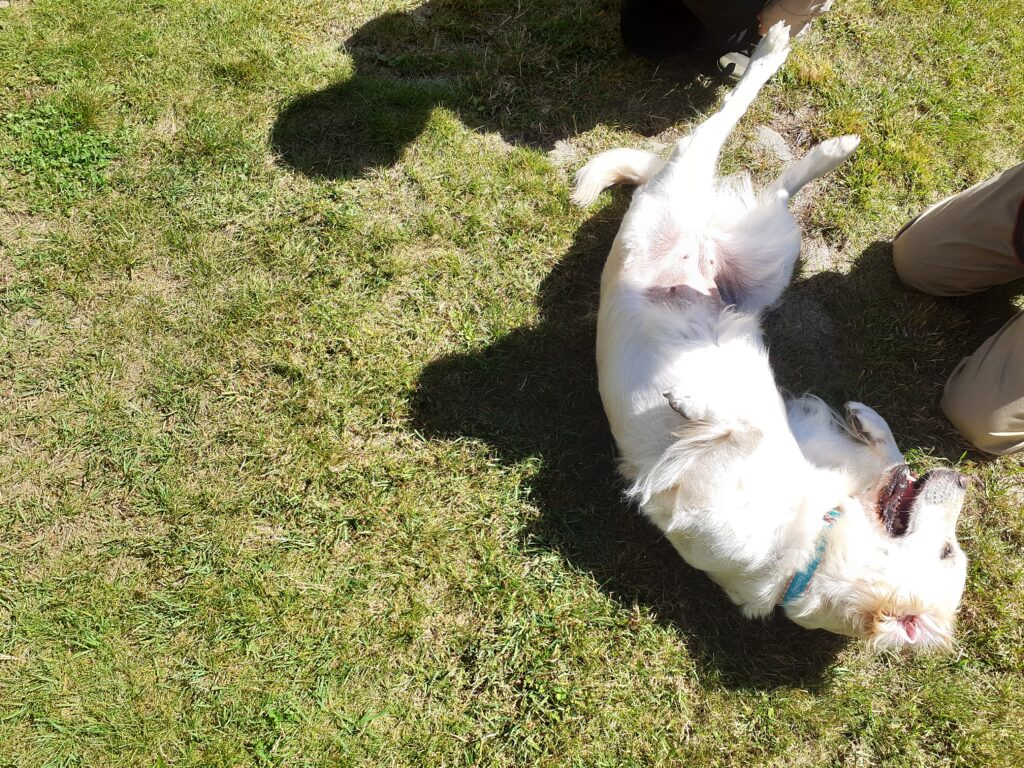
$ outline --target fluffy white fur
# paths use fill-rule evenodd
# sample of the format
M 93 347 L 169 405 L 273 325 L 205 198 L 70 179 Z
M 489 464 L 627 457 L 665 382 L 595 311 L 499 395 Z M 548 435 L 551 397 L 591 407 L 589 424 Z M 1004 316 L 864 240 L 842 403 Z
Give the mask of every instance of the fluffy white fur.
M 956 472 L 938 471 L 917 480 L 911 476 L 884 420 L 867 406 L 850 402 L 845 421 L 813 396 L 785 402 L 777 389 L 763 343 L 759 313 L 778 299 L 790 279 L 801 241 L 799 232 L 787 201 L 811 180 L 835 168 L 855 150 L 859 138 L 850 135 L 821 143 L 759 194 L 748 177 L 716 179 L 717 157 L 729 133 L 788 53 L 788 28 L 775 25 L 757 48 L 745 75 L 717 112 L 677 144 L 667 161 L 647 152 L 619 148 L 595 157 L 577 174 L 573 201 L 586 206 L 610 183 L 639 184 L 611 250 L 602 278 L 597 351 L 601 395 L 621 456 L 621 471 L 629 482 L 629 493 L 688 563 L 707 572 L 748 616 L 765 616 L 779 605 L 794 574 L 812 560 L 819 536 L 826 536 L 825 553 L 806 591 L 783 609 L 798 624 L 864 638 L 877 647 L 948 647 L 951 642 L 954 616 L 965 584 L 966 561 L 954 534 L 966 483 Z M 843 514 L 833 526 L 825 527 L 824 516 L 834 508 Z

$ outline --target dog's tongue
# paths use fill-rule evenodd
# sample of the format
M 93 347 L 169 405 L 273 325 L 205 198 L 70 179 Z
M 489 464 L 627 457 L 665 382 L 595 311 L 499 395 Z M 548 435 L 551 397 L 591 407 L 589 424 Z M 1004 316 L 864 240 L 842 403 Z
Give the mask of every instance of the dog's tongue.
M 915 643 L 920 635 L 920 628 L 917 622 L 917 617 L 913 615 L 909 615 L 900 618 L 899 621 L 911 643 Z

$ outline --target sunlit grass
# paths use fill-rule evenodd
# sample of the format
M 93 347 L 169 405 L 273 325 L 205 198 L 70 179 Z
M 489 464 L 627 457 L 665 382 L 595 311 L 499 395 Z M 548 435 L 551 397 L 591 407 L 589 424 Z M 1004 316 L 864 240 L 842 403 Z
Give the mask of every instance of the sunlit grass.
M 885 657 L 776 620 L 746 623 L 706 579 L 685 566 L 622 500 L 591 363 L 597 276 L 627 199 L 612 192 L 589 214 L 568 206 L 568 176 L 590 153 L 623 143 L 660 146 L 716 105 L 718 82 L 680 67 L 657 67 L 626 57 L 617 45 L 616 8 L 598 3 L 394 2 L 15 0 L 0 11 L 0 764 L 21 766 L 122 765 L 1020 765 L 1022 721 L 1022 478 L 1019 459 L 989 460 L 968 451 L 936 408 L 945 375 L 1015 307 L 1005 298 L 941 303 L 899 287 L 885 243 L 919 208 L 1019 160 L 1024 140 L 1024 36 L 1015 2 L 842 2 L 807 36 L 731 142 L 723 165 L 768 174 L 779 164 L 751 143 L 755 126 L 771 122 L 798 152 L 834 132 L 862 132 L 859 154 L 801 204 L 807 241 L 826 255 L 808 266 L 767 328 L 781 382 L 791 389 L 868 402 L 888 418 L 915 468 L 951 463 L 980 478 L 963 516 L 961 540 L 972 561 L 956 653 L 944 658 Z

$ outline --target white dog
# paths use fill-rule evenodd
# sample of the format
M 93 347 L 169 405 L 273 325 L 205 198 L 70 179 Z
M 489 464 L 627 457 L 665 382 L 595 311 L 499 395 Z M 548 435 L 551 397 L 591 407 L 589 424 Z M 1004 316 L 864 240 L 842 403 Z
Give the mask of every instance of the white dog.
M 617 182 L 639 184 L 603 270 L 597 334 L 597 359 L 602 400 L 621 455 L 621 471 L 630 482 L 629 493 L 688 563 L 708 573 L 748 617 L 766 616 L 778 605 L 799 625 L 864 638 L 877 647 L 948 647 L 966 576 L 966 559 L 955 538 L 955 527 L 964 499 L 966 478 L 942 469 L 917 479 L 910 472 L 883 418 L 861 403 L 848 403 L 845 422 L 813 396 L 784 402 L 772 377 L 758 314 L 777 300 L 789 281 L 801 242 L 798 228 L 788 209 L 788 200 L 809 181 L 835 168 L 857 148 L 858 136 L 836 137 L 817 146 L 760 194 L 754 193 L 749 177 L 716 180 L 717 157 L 729 133 L 788 54 L 788 28 L 778 23 L 759 44 L 746 73 L 718 112 L 677 143 L 668 161 L 639 150 L 615 149 L 595 157 L 577 175 L 573 201 L 588 206 L 605 187 Z

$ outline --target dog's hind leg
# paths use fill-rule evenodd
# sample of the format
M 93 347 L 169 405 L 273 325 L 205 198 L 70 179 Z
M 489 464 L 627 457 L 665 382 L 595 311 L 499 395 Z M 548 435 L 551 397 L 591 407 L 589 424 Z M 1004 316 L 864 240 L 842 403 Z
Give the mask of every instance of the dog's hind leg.
M 651 187 L 656 186 L 677 198 L 688 193 L 704 196 L 713 181 L 719 154 L 728 136 L 752 103 L 763 86 L 782 65 L 789 53 L 789 28 L 781 22 L 773 26 L 758 45 L 742 78 L 733 90 L 726 95 L 720 110 L 694 129 L 691 134 L 678 142 L 664 169 L 651 180 Z
M 848 135 L 830 139 L 821 143 L 808 152 L 805 156 L 784 171 L 769 188 L 769 195 L 773 194 L 786 200 L 792 197 L 804 186 L 811 181 L 835 169 L 855 151 L 861 140 L 858 135 Z
M 716 252 L 705 233 L 705 222 L 711 218 L 718 198 L 714 176 L 719 153 L 729 134 L 767 81 L 782 64 L 788 54 L 788 27 L 779 23 L 761 40 L 741 81 L 725 99 L 721 109 L 678 142 L 669 159 L 650 179 L 626 215 L 619 235 L 630 257 L 619 262 L 609 261 L 609 267 L 631 273 L 630 282 L 647 290 L 648 297 L 659 301 L 669 299 L 683 287 L 718 302 L 718 290 L 714 281 Z M 578 198 L 581 203 L 591 199 L 607 180 L 623 174 L 606 170 L 612 163 L 599 163 L 600 157 L 584 169 L 578 182 Z M 648 169 L 656 165 L 650 159 Z
M 715 283 L 723 300 L 747 311 L 759 311 L 776 302 L 790 281 L 800 246 L 800 232 L 787 207 L 789 199 L 810 181 L 832 170 L 849 157 L 859 144 L 858 136 L 844 136 L 831 139 L 818 145 L 783 173 L 760 199 L 760 204 L 735 221 L 722 226 L 716 238 L 719 256 Z
M 715 234 L 716 249 L 719 257 L 714 280 L 723 301 L 744 311 L 758 312 L 776 302 L 791 279 L 795 263 L 800 251 L 800 231 L 783 198 L 767 200 Z

